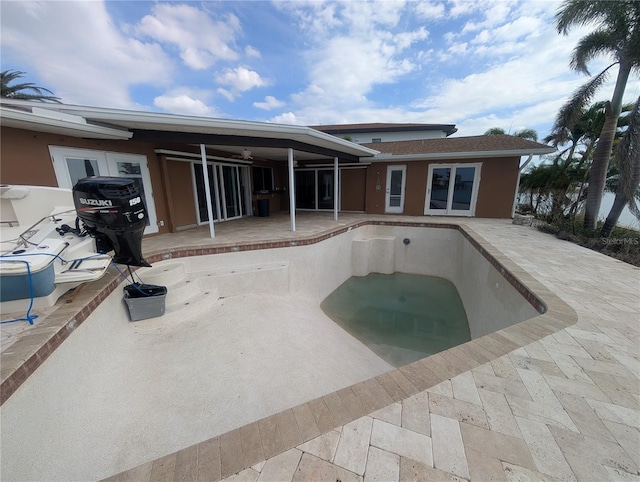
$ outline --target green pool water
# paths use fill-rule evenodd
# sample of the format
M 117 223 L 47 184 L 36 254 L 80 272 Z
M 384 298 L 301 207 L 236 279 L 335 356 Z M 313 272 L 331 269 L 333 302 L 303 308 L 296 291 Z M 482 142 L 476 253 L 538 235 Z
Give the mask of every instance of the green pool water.
M 454 284 L 443 278 L 402 273 L 374 274 L 363 277 L 352 277 L 340 286 L 321 303 L 322 310 L 335 322 L 389 363 L 398 367 L 471 340 L 467 317 L 460 297 Z

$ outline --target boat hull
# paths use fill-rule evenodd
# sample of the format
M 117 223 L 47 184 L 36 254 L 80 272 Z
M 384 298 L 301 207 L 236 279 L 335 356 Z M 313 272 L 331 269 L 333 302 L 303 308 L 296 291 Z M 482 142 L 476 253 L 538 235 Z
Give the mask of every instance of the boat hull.
M 32 297 L 42 297 L 50 295 L 55 290 L 55 270 L 52 262 L 47 267 L 34 273 L 3 275 L 0 287 L 0 302 L 12 301 L 22 299 L 29 299 Z

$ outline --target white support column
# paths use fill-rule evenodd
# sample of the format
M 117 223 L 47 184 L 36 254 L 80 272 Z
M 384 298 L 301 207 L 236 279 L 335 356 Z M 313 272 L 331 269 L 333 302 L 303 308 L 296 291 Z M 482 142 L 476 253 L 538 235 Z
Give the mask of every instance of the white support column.
M 215 238 L 214 221 L 210 188 L 209 184 L 209 180 L 207 164 L 206 151 L 204 144 L 200 144 L 204 184 L 208 215 L 209 223 L 210 237 Z
M 338 200 L 339 194 L 339 174 L 338 161 L 338 157 L 334 157 L 334 220 L 338 222 L 338 208 L 339 198 Z
M 295 232 L 295 212 L 296 208 L 295 199 L 295 187 L 294 164 L 293 149 L 289 147 L 288 152 L 288 158 L 289 180 L 289 186 L 290 208 L 291 231 Z

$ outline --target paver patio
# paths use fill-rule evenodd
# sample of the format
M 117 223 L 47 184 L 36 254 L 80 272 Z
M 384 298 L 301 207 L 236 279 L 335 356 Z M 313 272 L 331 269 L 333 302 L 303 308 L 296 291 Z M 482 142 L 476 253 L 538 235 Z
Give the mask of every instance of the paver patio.
M 328 217 L 300 216 L 297 233 L 289 233 L 287 217 L 219 224 L 215 241 L 203 229 L 145 239 L 145 253 L 157 253 L 179 247 L 232 246 L 237 242 L 289 241 L 324 233 L 364 220 L 461 223 L 489 242 L 509 264 L 515 276 L 531 277 L 531 283 L 558 296 L 570 309 L 551 312 L 547 321 L 527 322 L 468 345 L 458 347 L 258 421 L 109 478 L 114 481 L 205 480 L 265 481 L 308 480 L 384 480 L 640 480 L 640 269 L 542 233 L 530 227 L 512 225 L 508 220 L 424 218 L 342 215 L 338 224 Z

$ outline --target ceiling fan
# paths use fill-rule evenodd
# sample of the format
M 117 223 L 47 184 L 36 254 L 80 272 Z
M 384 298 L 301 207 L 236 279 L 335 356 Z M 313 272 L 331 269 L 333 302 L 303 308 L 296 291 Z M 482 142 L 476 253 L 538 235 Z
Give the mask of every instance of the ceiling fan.
M 240 153 L 240 154 L 233 155 L 232 157 L 240 159 L 247 161 L 248 160 L 252 160 L 253 158 L 251 155 L 251 151 L 246 148 L 244 148 Z

